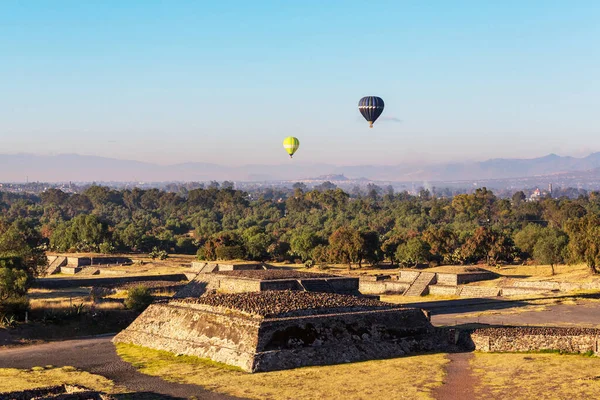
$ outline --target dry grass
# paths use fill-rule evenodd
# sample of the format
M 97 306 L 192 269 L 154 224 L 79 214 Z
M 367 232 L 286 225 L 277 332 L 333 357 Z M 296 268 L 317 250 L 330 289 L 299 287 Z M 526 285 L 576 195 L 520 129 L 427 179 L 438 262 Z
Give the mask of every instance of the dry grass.
M 476 389 L 477 398 L 523 400 L 537 399 L 541 400 L 568 399 L 597 399 L 600 392 L 600 358 L 571 355 L 545 354 L 508 354 L 476 353 L 471 362 L 471 367 L 479 379 L 480 384 Z
M 507 278 L 515 278 L 536 281 L 536 280 L 547 281 L 581 283 L 600 281 L 600 276 L 591 274 L 589 268 L 583 264 L 575 265 L 559 265 L 555 266 L 555 275 L 551 275 L 551 267 L 547 265 L 515 266 L 514 265 L 504 266 L 500 268 L 488 267 L 483 267 L 491 271 L 499 274 Z
M 309 367 L 266 373 L 250 374 L 195 357 L 183 356 L 178 357 L 168 352 L 158 351 L 132 345 L 117 344 L 117 352 L 124 360 L 131 363 L 143 373 L 160 377 L 167 380 L 198 385 L 212 391 L 230 395 L 253 399 L 318 399 L 322 400 L 391 398 L 396 399 L 432 399 L 432 389 L 441 385 L 444 374 L 444 366 L 448 361 L 444 354 L 435 354 L 330 366 Z
M 91 307 L 93 303 L 90 296 L 90 288 L 81 287 L 79 288 L 57 289 L 31 289 L 28 293 L 30 301 L 31 310 L 66 309 L 82 304 L 87 307 Z M 98 302 L 94 304 L 95 309 L 112 310 L 124 309 L 123 303 L 113 301 L 108 301 L 106 302 Z
M 113 382 L 101 376 L 78 370 L 72 367 L 64 367 L 60 368 L 48 367 L 35 367 L 30 370 L 26 370 L 10 368 L 0 368 L 0 392 L 28 390 L 49 386 L 64 384 L 83 386 L 90 389 L 111 393 L 122 392 L 121 388 L 115 386 Z

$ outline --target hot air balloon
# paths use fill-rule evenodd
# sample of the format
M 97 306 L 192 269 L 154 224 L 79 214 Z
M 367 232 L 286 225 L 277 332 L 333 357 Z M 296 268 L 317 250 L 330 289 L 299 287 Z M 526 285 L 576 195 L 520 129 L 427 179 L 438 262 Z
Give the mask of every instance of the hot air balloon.
M 297 150 L 299 147 L 299 140 L 295 137 L 290 137 L 292 136 L 285 138 L 283 142 L 283 146 L 284 148 L 290 156 L 291 159 Z
M 384 108 L 384 101 L 380 97 L 374 96 L 366 96 L 359 100 L 358 107 L 360 112 L 363 116 L 369 123 L 371 129 L 374 123 L 382 113 Z

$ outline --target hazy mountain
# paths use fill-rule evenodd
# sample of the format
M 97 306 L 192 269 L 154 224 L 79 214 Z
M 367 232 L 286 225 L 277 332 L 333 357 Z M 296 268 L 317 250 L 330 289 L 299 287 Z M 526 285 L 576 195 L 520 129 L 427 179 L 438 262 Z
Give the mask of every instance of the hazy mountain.
M 295 161 L 279 165 L 265 165 L 255 164 L 236 167 L 214 164 L 193 162 L 164 166 L 146 162 L 69 154 L 53 156 L 43 156 L 26 154 L 10 155 L 0 155 L 0 181 L 8 182 L 39 181 L 53 182 L 60 181 L 86 182 L 97 181 L 207 181 L 211 180 L 256 181 L 305 179 L 309 177 L 343 175 L 351 179 L 362 177 L 374 180 L 397 181 L 433 181 L 499 179 L 554 174 L 600 168 L 600 153 L 593 153 L 584 158 L 564 157 L 553 154 L 538 158 L 528 159 L 491 159 L 483 162 L 449 163 L 434 165 L 402 165 L 388 166 L 362 165 L 341 167 L 327 164 L 305 164 Z

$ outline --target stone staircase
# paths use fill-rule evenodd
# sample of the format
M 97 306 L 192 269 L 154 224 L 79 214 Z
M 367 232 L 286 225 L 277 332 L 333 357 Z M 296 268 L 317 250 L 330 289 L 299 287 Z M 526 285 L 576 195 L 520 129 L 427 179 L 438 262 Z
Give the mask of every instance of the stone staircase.
M 436 274 L 427 272 L 421 272 L 418 276 L 412 283 L 410 287 L 405 291 L 404 296 L 421 296 L 427 294 L 428 290 L 428 286 L 433 283 L 435 283 Z
M 218 269 L 218 264 L 212 263 L 207 263 L 204 265 L 205 266 L 201 268 L 200 273 L 209 273 L 213 272 Z
M 49 264 L 46 270 L 46 274 L 49 275 L 55 274 L 60 272 L 60 268 L 65 265 L 67 264 L 67 258 L 63 256 L 51 256 L 53 257 L 49 257 Z
M 298 282 L 302 288 L 306 291 L 311 292 L 332 293 L 336 293 L 335 289 L 324 279 L 307 280 L 303 279 L 302 280 L 298 280 Z

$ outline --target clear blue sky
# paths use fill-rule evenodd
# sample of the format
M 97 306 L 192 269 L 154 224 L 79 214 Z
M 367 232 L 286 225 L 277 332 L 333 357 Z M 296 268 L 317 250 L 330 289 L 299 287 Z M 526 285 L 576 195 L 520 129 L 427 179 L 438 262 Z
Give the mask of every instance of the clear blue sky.
M 33 1 L 5 0 L 0 3 L 0 153 L 80 153 L 169 163 L 195 161 L 241 164 L 289 162 L 280 142 L 288 135 L 298 136 L 302 144 L 294 162 L 326 162 L 338 164 L 394 164 L 403 162 L 487 159 L 491 157 L 532 157 L 554 152 L 563 155 L 583 155 L 600 149 L 600 1 L 586 1 L 324 1 L 156 1 L 148 0 L 80 1 Z M 372 130 L 357 112 L 357 101 L 364 95 L 378 95 L 386 101 L 386 111 Z

